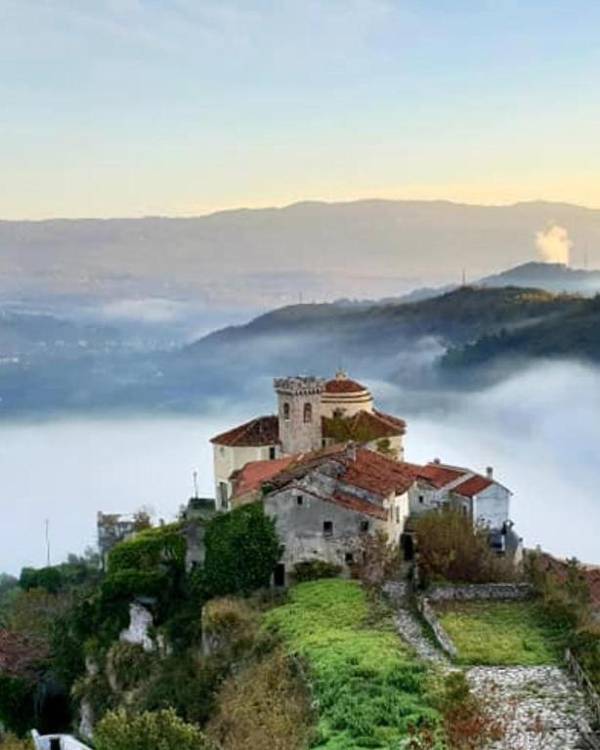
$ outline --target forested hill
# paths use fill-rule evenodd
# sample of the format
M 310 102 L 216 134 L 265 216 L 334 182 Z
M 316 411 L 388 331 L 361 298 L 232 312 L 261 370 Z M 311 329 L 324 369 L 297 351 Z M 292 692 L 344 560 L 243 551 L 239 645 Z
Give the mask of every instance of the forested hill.
M 579 309 L 582 299 L 572 295 L 557 295 L 537 289 L 463 287 L 440 296 L 413 303 L 374 304 L 367 307 L 356 307 L 339 304 L 320 304 L 288 306 L 260 316 L 246 325 L 225 328 L 198 341 L 186 350 L 190 355 L 212 351 L 231 351 L 238 345 L 249 348 L 255 343 L 267 341 L 272 337 L 285 336 L 316 336 L 333 344 L 341 342 L 372 352 L 379 347 L 390 350 L 412 340 L 426 336 L 435 337 L 443 344 L 454 345 L 469 342 L 481 336 L 509 327 L 520 326 Z
M 483 335 L 474 342 L 465 346 L 451 349 L 442 361 L 443 369 L 459 374 L 474 367 L 491 367 L 508 359 L 553 358 L 559 357 L 600 362 L 600 296 L 587 300 L 583 300 L 573 306 L 569 306 L 557 316 L 547 316 L 533 325 L 503 329 L 498 332 Z
M 561 321 L 577 314 L 585 303 L 579 296 L 557 295 L 537 289 L 464 287 L 435 298 L 408 304 L 377 304 L 364 308 L 332 304 L 307 305 L 286 307 L 257 318 L 246 325 L 223 329 L 193 344 L 177 357 L 177 367 L 185 370 L 195 363 L 206 372 L 217 366 L 223 379 L 232 374 L 239 380 L 240 368 L 246 373 L 268 375 L 289 372 L 329 372 L 341 366 L 365 377 L 400 379 L 405 383 L 415 378 L 420 382 L 436 373 L 436 364 L 448 350 L 460 350 L 482 338 L 538 326 L 545 322 L 560 329 Z

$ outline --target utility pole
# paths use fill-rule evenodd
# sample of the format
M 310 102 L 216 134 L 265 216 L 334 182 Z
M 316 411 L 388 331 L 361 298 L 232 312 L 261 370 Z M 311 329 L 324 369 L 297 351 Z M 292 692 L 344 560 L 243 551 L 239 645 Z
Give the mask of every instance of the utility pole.
M 197 471 L 193 471 L 193 475 L 194 495 L 194 499 L 198 499 L 199 494 L 198 491 L 198 473 Z

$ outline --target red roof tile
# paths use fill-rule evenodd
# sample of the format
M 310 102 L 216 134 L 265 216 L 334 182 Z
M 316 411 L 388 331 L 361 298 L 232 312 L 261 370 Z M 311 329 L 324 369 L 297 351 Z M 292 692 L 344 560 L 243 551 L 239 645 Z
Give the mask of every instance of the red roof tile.
M 345 485 L 367 491 L 384 498 L 392 492 L 399 494 L 406 492 L 416 478 L 416 473 L 411 465 L 396 461 L 374 451 L 358 447 L 353 448 L 344 443 L 310 454 L 300 456 L 283 471 L 273 478 L 271 482 L 275 488 L 280 488 L 305 475 L 312 470 L 332 463 L 337 464 L 339 470 L 336 474 L 336 478 L 340 485 Z M 348 490 L 343 494 L 350 494 Z
M 475 475 L 454 487 L 451 490 L 466 497 L 472 498 L 489 487 L 494 484 L 493 480 L 479 475 Z
M 447 467 L 443 465 L 435 463 L 431 463 L 419 468 L 419 477 L 427 480 L 435 487 L 439 489 L 458 479 L 468 472 L 460 469 Z
M 273 415 L 256 418 L 250 421 L 212 438 L 211 442 L 219 445 L 232 446 L 264 446 L 277 444 L 279 441 L 279 436 L 278 417 Z
M 285 469 L 295 460 L 293 456 L 287 456 L 278 459 L 250 462 L 235 474 L 234 483 L 233 498 L 259 490 L 264 483 L 271 479 Z
M 367 391 L 367 388 L 363 385 L 353 380 L 343 377 L 337 377 L 326 382 L 325 387 L 325 392 L 329 394 L 356 393 Z
M 375 517 L 382 520 L 386 520 L 388 514 L 386 510 L 382 507 L 352 495 L 338 491 L 335 491 L 331 499 L 334 503 L 341 506 L 354 511 Z

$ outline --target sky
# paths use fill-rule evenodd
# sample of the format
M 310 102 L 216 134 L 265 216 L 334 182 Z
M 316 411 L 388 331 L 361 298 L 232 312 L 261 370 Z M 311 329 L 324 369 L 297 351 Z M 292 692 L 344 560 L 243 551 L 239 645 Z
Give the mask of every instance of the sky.
M 506 203 L 533 199 L 561 200 L 600 208 L 599 88 L 600 52 L 600 3 L 592 0 L 205 0 L 0 0 L 0 219 L 94 216 L 193 215 L 226 208 L 282 205 L 304 199 L 347 200 L 367 197 L 445 199 L 475 203 Z

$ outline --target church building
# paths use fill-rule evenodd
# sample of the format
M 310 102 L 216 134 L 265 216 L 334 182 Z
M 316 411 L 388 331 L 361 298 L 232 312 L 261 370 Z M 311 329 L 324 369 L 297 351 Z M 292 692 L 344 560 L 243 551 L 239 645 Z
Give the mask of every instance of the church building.
M 342 370 L 330 380 L 314 377 L 290 377 L 274 379 L 274 387 L 277 399 L 277 414 L 258 417 L 213 438 L 215 490 L 218 510 L 227 510 L 230 506 L 235 474 L 251 461 L 276 461 L 289 456 L 314 452 L 332 445 L 352 441 L 399 461 L 404 459 L 403 438 L 407 427 L 403 420 L 377 410 L 371 393 L 365 386 L 349 378 Z

